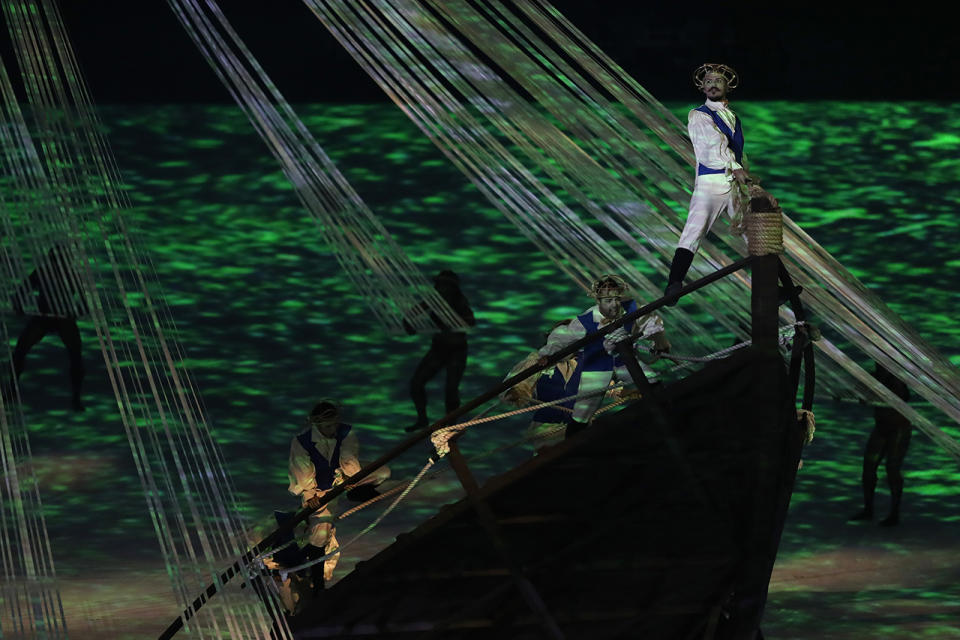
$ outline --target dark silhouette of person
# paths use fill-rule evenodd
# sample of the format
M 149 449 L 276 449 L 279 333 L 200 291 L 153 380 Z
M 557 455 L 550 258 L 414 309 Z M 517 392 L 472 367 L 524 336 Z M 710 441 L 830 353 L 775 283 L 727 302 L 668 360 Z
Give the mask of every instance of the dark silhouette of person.
M 430 317 L 437 330 L 433 335 L 430 349 L 418 364 L 410 381 L 410 393 L 417 412 L 417 421 L 404 429 L 409 432 L 428 426 L 426 383 L 446 367 L 445 406 L 448 413 L 460 406 L 459 385 L 465 370 L 468 351 L 467 337 L 465 331 L 452 329 L 431 311 Z M 459 277 L 453 271 L 445 270 L 438 273 L 434 278 L 435 289 L 465 323 L 470 326 L 476 326 L 474 315 L 466 296 L 461 292 Z M 405 319 L 404 326 L 408 334 L 414 334 L 415 330 Z
M 885 459 L 887 479 L 891 494 L 891 506 L 889 515 L 878 524 L 885 526 L 893 526 L 898 524 L 904 481 L 902 466 L 910 441 L 912 426 L 908 419 L 893 408 L 886 406 L 874 406 L 874 419 L 875 425 L 869 437 L 864 454 L 862 480 L 864 508 L 850 519 L 853 520 L 867 520 L 873 517 L 874 496 L 878 478 L 877 471 L 881 460 Z M 905 401 L 909 400 L 909 391 L 905 383 L 900 380 L 879 364 L 875 363 L 874 377 L 895 394 Z
M 18 381 L 26 366 L 26 357 L 29 351 L 49 333 L 58 333 L 68 353 L 73 408 L 76 412 L 85 410 L 80 392 L 85 373 L 82 357 L 82 343 L 76 317 L 85 315 L 88 311 L 78 275 L 71 265 L 68 251 L 63 245 L 56 245 L 48 251 L 46 258 L 27 278 L 14 295 L 13 300 L 14 311 L 19 315 L 25 315 L 23 300 L 31 299 L 35 301 L 38 315 L 28 315 L 27 325 L 19 335 L 13 354 L 14 373 Z

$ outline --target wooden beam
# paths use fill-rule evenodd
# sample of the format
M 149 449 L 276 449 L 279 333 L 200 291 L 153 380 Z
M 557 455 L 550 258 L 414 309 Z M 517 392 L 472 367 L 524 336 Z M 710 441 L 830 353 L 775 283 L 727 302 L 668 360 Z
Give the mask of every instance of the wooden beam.
M 566 638 L 537 590 L 523 572 L 520 566 L 514 559 L 502 536 L 494 514 L 490 507 L 479 495 L 479 486 L 468 467 L 456 441 L 451 439 L 450 444 L 449 460 L 477 514 L 478 520 L 485 530 L 493 546 L 506 563 L 521 594 L 533 612 L 540 620 L 541 625 L 550 637 L 560 639 Z

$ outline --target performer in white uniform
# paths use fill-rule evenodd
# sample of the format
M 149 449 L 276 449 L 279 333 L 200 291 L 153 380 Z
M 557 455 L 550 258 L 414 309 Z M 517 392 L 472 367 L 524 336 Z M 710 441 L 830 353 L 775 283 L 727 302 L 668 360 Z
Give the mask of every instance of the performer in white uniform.
M 727 211 L 733 233 L 741 233 L 742 208 L 749 202 L 744 188 L 752 179 L 748 173 L 741 122 L 727 104 L 727 93 L 739 84 L 737 74 L 732 68 L 724 64 L 706 63 L 697 69 L 694 75 L 695 85 L 704 92 L 706 99 L 704 105 L 690 111 L 688 117 L 688 129 L 698 164 L 694 190 L 690 202 L 688 216 L 672 262 L 665 296 L 675 296 L 682 287 L 682 282 L 703 239 L 721 213 Z M 676 304 L 676 298 L 667 304 Z
M 625 364 L 614 352 L 614 345 L 629 335 L 639 339 L 653 340 L 655 351 L 669 352 L 670 344 L 665 335 L 662 319 L 657 314 L 648 314 L 611 333 L 602 341 L 595 341 L 585 346 L 580 356 L 580 381 L 578 393 L 599 390 L 608 387 L 612 381 L 633 382 Z M 557 328 L 551 333 L 545 346 L 539 349 L 540 363 L 545 364 L 547 357 L 615 320 L 623 314 L 634 311 L 637 307 L 634 301 L 624 299 L 627 292 L 626 282 L 617 275 L 604 275 L 593 284 L 591 295 L 597 300 L 597 304 L 588 309 L 566 325 Z M 602 402 L 603 394 L 578 399 L 573 408 L 573 420 L 568 424 L 567 435 L 572 435 L 586 426 Z M 644 367 L 644 371 L 649 377 L 655 374 Z
M 291 443 L 288 472 L 290 482 L 288 490 L 301 498 L 303 507 L 311 499 L 324 493 L 345 481 L 349 483 L 349 478 L 361 470 L 361 464 L 358 459 L 359 444 L 356 434 L 350 425 L 340 422 L 340 410 L 333 401 L 322 401 L 313 408 L 308 418 L 311 427 L 294 438 Z M 334 503 L 330 503 L 309 516 L 308 524 L 309 544 L 303 548 L 304 555 L 309 559 L 317 558 L 337 547 L 333 510 Z M 313 572 L 315 590 L 322 586 L 324 580 L 329 581 L 339 558 L 338 553 L 322 563 L 322 571 Z M 391 471 L 386 467 L 382 467 L 362 480 L 359 485 L 378 485 L 389 477 Z

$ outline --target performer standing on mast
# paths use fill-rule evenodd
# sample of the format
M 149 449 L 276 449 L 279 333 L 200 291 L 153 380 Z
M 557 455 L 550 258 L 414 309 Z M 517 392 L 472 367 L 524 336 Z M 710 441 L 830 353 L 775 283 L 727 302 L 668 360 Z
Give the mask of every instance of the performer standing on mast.
M 742 124 L 738 116 L 729 108 L 727 94 L 739 84 L 736 70 L 724 64 L 706 62 L 694 72 L 694 83 L 705 94 L 706 102 L 688 113 L 688 130 L 698 163 L 694 190 L 691 198 L 687 219 L 672 261 L 668 282 L 664 294 L 675 298 L 667 304 L 676 305 L 676 295 L 682 287 L 683 280 L 704 237 L 722 212 L 727 211 L 733 233 L 741 233 L 742 206 L 748 202 L 744 189 L 752 179 L 747 170 Z

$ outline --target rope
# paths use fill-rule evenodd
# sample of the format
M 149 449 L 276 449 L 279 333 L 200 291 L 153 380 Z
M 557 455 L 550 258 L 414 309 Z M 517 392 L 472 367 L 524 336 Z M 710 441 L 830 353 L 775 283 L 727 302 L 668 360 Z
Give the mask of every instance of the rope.
M 625 266 L 631 263 L 589 229 L 577 212 L 586 212 L 658 272 L 663 274 L 684 221 L 676 212 L 689 202 L 695 159 L 681 123 L 545 0 L 526 0 L 511 7 L 458 0 L 411 0 L 401 3 L 373 0 L 362 3 L 304 0 L 309 7 L 374 80 L 520 230 L 582 287 L 590 274 L 621 271 L 636 291 L 657 295 L 660 288 Z M 949 361 L 934 350 L 790 219 L 783 215 L 782 244 L 787 265 L 805 291 L 811 307 L 866 357 L 903 373 L 911 388 L 955 421 L 960 422 L 960 377 Z M 826 339 L 816 343 L 825 360 L 820 370 L 831 391 L 847 393 L 872 401 L 878 396 L 895 403 L 893 395 L 868 380 L 869 374 L 850 356 Z M 750 287 L 749 275 L 739 274 L 690 304 L 710 317 L 710 324 L 738 333 L 751 322 L 745 293 Z M 714 338 L 681 308 L 670 310 L 672 333 L 686 332 L 711 345 Z M 703 243 L 692 271 L 716 270 L 731 261 L 710 239 Z M 960 458 L 960 444 L 919 413 L 916 425 L 953 455 Z M 781 242 L 761 232 L 754 251 L 779 253 Z M 724 235 L 717 238 L 742 255 L 747 251 L 738 238 Z M 542 174 L 551 181 L 549 186 L 536 178 Z
M 748 248 L 750 255 L 759 255 L 780 254 L 784 253 L 782 227 L 782 213 L 778 212 L 748 213 L 745 217 L 748 241 Z
M 441 456 L 446 454 L 449 449 L 446 443 L 450 438 L 472 426 L 534 411 L 573 400 L 605 394 L 609 391 L 624 387 L 623 383 L 579 394 L 572 395 L 548 402 L 544 402 L 488 417 L 478 418 L 439 429 L 431 433 L 431 439 Z
M 720 359 L 735 351 L 751 345 L 753 340 L 748 340 L 705 356 L 687 356 L 661 352 L 658 352 L 652 349 L 647 349 L 650 353 L 654 353 L 663 358 L 679 362 L 710 362 L 714 360 Z
M 438 317 L 447 327 L 469 330 L 465 323 L 428 281 L 330 159 L 239 37 L 214 0 L 167 0 L 184 28 L 280 164 L 300 200 L 351 282 L 388 332 L 400 333 L 406 323 L 422 331 L 437 330 L 431 317 Z
M 122 220 L 129 198 L 80 72 L 54 0 L 31 0 L 3 6 L 34 122 L 39 122 L 38 145 L 31 143 L 23 116 L 17 112 L 8 120 L 20 139 L 3 138 L 5 155 L 11 146 L 23 159 L 11 173 L 25 194 L 38 194 L 37 214 L 28 218 L 47 234 L 36 244 L 67 238 L 68 264 L 78 272 L 66 276 L 52 295 L 52 303 L 62 311 L 76 295 L 77 283 L 85 296 L 127 437 L 174 592 L 183 603 L 192 600 L 191 578 L 205 584 L 209 568 L 241 552 L 242 528 L 234 494 L 220 452 L 207 427 L 201 401 L 186 368 L 170 312 L 164 303 L 151 261 Z M 193 623 L 201 635 L 229 628 L 239 637 L 263 636 L 278 618 L 279 608 L 248 592 L 225 594 L 224 606 L 211 610 L 214 614 Z M 56 269 L 37 267 L 42 279 L 57 277 Z M 10 101 L 4 99 L 6 110 L 14 111 Z
M 282 579 L 288 574 L 314 565 L 339 553 L 375 527 L 392 511 L 397 507 L 422 478 L 432 465 L 445 455 L 450 449 L 441 452 L 440 448 L 436 457 L 432 456 L 430 460 L 409 483 L 396 487 L 365 502 L 355 506 L 336 517 L 337 522 L 402 490 L 402 494 L 373 522 L 348 542 L 322 556 L 292 568 L 284 568 L 281 572 Z M 622 388 L 625 384 L 621 383 L 605 388 L 537 404 L 492 416 L 480 417 L 437 430 L 434 434 L 441 432 L 452 435 L 463 431 L 468 427 L 534 411 L 573 399 L 589 397 L 606 393 L 611 390 Z M 469 461 L 479 460 L 527 441 L 547 437 L 563 429 L 559 428 L 543 434 L 537 434 L 507 445 L 495 448 L 478 456 L 469 458 Z M 282 546 L 254 558 L 252 562 L 271 556 L 295 541 L 289 541 Z M 609 406 L 615 406 L 627 400 L 622 399 Z
M 391 504 L 387 509 L 364 529 L 348 542 L 325 554 L 300 565 L 290 568 L 285 568 L 280 571 L 281 579 L 285 581 L 290 573 L 296 572 L 319 563 L 336 555 L 348 548 L 373 529 L 402 502 L 428 471 L 437 461 L 431 456 L 424 466 L 396 499 Z

